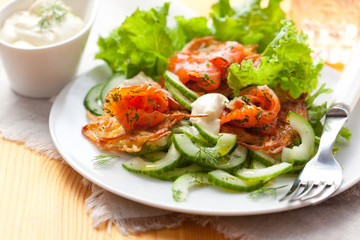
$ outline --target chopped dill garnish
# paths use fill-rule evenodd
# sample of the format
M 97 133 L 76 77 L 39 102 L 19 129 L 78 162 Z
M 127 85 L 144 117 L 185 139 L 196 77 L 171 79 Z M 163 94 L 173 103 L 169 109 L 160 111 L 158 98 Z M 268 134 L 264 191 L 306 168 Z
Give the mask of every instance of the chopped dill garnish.
M 40 17 L 39 23 L 40 29 L 43 30 L 50 28 L 54 21 L 55 22 L 61 22 L 62 20 L 68 12 L 68 11 L 62 4 L 59 0 L 56 0 L 53 2 L 45 4 L 40 8 L 39 12 L 41 19 Z
M 95 156 L 93 160 L 92 160 L 95 167 L 104 167 L 109 165 L 112 159 L 119 157 L 118 155 L 104 154 L 100 154 L 102 155 Z
M 202 146 L 198 146 L 199 150 L 196 154 L 196 159 L 200 159 L 199 160 L 203 158 L 203 155 L 205 155 L 205 161 L 210 163 L 212 164 L 216 164 L 218 160 L 216 157 L 214 157 L 212 152 L 207 149 L 207 148 Z
M 254 191 L 249 194 L 250 198 L 255 199 L 259 199 L 257 198 L 268 196 L 273 196 L 276 200 L 277 195 L 277 191 L 278 189 L 286 187 L 288 185 L 284 185 L 279 187 L 273 188 L 262 188 Z

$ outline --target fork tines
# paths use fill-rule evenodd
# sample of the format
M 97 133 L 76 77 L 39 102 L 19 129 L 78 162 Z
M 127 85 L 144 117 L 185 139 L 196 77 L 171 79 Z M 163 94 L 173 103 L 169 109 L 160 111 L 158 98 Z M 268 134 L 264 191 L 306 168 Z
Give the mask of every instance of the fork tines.
M 330 196 L 337 188 L 336 184 L 333 181 L 332 183 L 320 182 L 316 183 L 312 181 L 307 181 L 309 182 L 301 182 L 296 186 L 294 182 L 294 184 L 290 190 L 284 197 L 279 200 L 280 201 L 288 200 L 289 202 L 300 201 L 309 201 L 312 203 L 318 203 Z

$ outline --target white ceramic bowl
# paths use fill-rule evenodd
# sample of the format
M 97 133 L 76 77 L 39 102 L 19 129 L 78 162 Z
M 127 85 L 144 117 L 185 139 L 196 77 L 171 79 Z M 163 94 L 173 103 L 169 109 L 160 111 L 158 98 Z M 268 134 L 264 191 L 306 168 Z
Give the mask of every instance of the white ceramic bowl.
M 66 4 L 70 6 L 73 12 L 84 20 L 85 26 L 82 30 L 72 37 L 61 42 L 54 44 L 33 48 L 19 48 L 0 39 L 0 54 L 2 62 L 8 77 L 11 88 L 20 95 L 37 98 L 47 98 L 56 95 L 73 77 L 75 73 L 87 40 L 90 30 L 95 18 L 98 7 L 99 0 L 63 0 Z M 28 9 L 35 0 L 16 0 L 9 3 L 0 9 L 0 27 L 2 27 L 5 20 L 15 12 Z

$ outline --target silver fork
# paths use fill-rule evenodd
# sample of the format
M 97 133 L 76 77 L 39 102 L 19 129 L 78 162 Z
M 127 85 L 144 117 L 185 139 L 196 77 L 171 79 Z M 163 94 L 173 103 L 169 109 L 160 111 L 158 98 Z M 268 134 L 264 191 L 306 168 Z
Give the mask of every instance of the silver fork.
M 348 110 L 343 105 L 336 105 L 327 111 L 323 130 L 317 154 L 309 161 L 294 182 L 294 183 L 289 191 L 280 201 L 287 199 L 290 201 L 302 200 L 303 201 L 307 200 L 317 202 L 325 199 L 338 189 L 342 181 L 342 170 L 340 166 L 333 156 L 332 153 L 332 149 L 337 135 L 348 117 Z
M 289 191 L 279 201 L 287 200 L 291 202 L 296 201 L 306 201 L 312 204 L 318 203 L 330 197 L 339 187 L 342 181 L 342 170 L 332 153 L 332 149 L 337 135 L 344 124 L 346 122 L 351 111 L 355 106 L 359 98 L 360 94 L 360 42 L 355 48 L 353 54 L 345 68 L 342 74 L 338 84 L 335 90 L 335 99 L 332 106 L 327 112 L 325 116 L 324 128 L 321 137 L 318 151 L 314 157 L 308 162 L 300 174 L 298 175 Z

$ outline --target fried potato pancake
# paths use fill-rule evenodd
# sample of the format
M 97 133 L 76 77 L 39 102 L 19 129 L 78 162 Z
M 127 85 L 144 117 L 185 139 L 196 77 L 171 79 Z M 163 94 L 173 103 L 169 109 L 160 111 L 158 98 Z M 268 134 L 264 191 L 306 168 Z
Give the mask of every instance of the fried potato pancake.
M 175 110 L 168 114 L 164 121 L 153 127 L 149 128 L 141 128 L 130 132 L 126 132 L 116 118 L 105 114 L 102 116 L 97 117 L 88 112 L 88 116 L 90 123 L 84 126 L 82 130 L 83 135 L 98 147 L 103 150 L 118 152 L 139 152 L 143 147 L 146 142 L 154 142 L 163 137 L 170 135 L 171 133 L 170 129 L 184 118 L 190 116 L 186 111 L 180 110 Z

